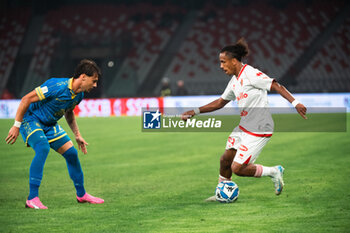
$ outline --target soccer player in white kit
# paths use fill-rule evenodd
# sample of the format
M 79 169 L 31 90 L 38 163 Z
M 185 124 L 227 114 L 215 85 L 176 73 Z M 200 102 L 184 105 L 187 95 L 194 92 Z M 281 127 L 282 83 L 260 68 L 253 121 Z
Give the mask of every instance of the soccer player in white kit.
M 236 99 L 240 110 L 241 119 L 239 124 L 233 131 L 228 138 L 226 145 L 226 149 L 220 160 L 220 169 L 219 182 L 231 180 L 232 173 L 241 176 L 256 177 L 267 176 L 271 177 L 275 187 L 275 195 L 281 194 L 284 185 L 283 178 L 284 168 L 280 165 L 272 167 L 268 167 L 260 165 L 254 163 L 260 153 L 269 140 L 273 133 L 274 123 L 268 108 L 268 103 L 267 92 L 272 90 L 276 92 L 293 104 L 299 114 L 306 120 L 306 107 L 297 101 L 287 89 L 276 81 L 257 69 L 241 62 L 243 57 L 248 54 L 248 46 L 242 37 L 236 44 L 224 47 L 220 52 L 220 66 L 226 74 L 232 77 L 221 97 L 208 104 L 182 114 L 182 119 L 185 120 L 201 113 L 211 112 L 222 108 L 229 102 Z M 215 196 L 207 198 L 207 201 L 215 201 Z

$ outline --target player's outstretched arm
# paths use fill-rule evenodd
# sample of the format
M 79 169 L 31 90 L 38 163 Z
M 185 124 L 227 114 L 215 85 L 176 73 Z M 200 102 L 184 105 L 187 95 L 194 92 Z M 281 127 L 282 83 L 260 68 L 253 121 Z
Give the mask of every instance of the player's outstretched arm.
M 78 145 L 78 148 L 85 154 L 87 153 L 87 149 L 86 147 L 88 144 L 83 138 L 80 133 L 75 117 L 73 110 L 69 110 L 65 112 L 65 118 L 68 124 L 73 132 L 75 136 L 76 141 Z
M 190 118 L 194 116 L 195 115 L 199 115 L 197 114 L 202 113 L 211 112 L 220 109 L 226 105 L 229 101 L 221 98 L 219 98 L 215 100 L 208 104 L 193 110 L 187 111 L 182 114 L 181 118 L 185 121 Z
M 274 80 L 271 86 L 271 91 L 274 91 L 278 93 L 283 97 L 293 104 L 299 114 L 305 119 L 307 119 L 306 115 L 307 109 L 303 104 L 296 100 L 293 96 L 284 86 L 279 84 L 278 82 Z
M 19 134 L 19 129 L 25 113 L 28 109 L 31 103 L 39 101 L 39 98 L 36 93 L 34 89 L 33 91 L 29 93 L 22 98 L 16 113 L 15 119 L 15 123 L 14 124 L 9 131 L 8 135 L 5 140 L 7 144 L 14 144 L 16 141 Z

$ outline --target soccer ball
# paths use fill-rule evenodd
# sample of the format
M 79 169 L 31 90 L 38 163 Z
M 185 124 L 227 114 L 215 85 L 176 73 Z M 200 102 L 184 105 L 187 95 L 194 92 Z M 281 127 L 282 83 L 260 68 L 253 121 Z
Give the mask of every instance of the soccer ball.
M 222 182 L 221 182 L 217 185 L 215 193 L 216 200 L 222 203 L 231 203 L 237 200 L 237 199 L 239 195 L 239 189 L 237 184 L 232 181 L 224 181 Z

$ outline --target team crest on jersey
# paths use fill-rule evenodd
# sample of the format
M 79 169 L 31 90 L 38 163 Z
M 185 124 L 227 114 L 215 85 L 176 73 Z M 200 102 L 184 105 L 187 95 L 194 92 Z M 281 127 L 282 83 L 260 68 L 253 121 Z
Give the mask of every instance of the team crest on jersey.
M 48 92 L 48 87 L 46 86 L 42 87 L 41 89 L 44 94 Z

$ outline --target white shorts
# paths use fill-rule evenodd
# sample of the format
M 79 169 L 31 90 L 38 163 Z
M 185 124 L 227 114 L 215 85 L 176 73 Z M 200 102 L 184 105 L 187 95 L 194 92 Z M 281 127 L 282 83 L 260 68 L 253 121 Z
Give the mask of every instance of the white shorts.
M 267 143 L 270 139 L 270 137 L 261 136 L 257 136 L 256 134 L 248 132 L 244 132 L 238 125 L 233 131 L 228 138 L 226 146 L 226 150 L 233 149 L 237 150 L 234 161 L 240 164 L 249 164 L 254 163 L 258 156 L 261 152 L 263 148 Z

